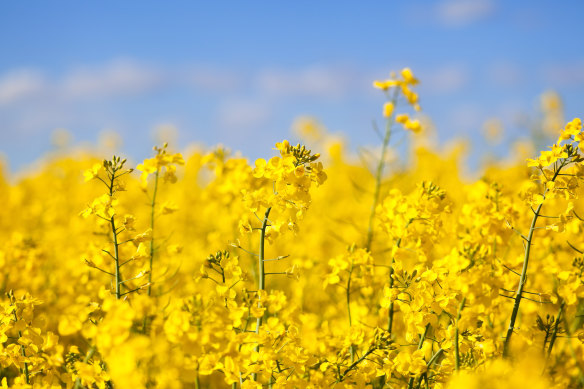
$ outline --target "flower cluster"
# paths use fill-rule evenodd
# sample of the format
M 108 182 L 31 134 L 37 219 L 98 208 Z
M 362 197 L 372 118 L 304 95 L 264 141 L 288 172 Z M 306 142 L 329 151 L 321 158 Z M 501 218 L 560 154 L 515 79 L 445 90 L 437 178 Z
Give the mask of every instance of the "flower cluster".
M 381 81 L 377 80 L 372 83 L 374 87 L 383 91 L 388 96 L 388 100 L 383 107 L 383 116 L 388 118 L 393 115 L 397 101 L 398 93 L 405 97 L 407 103 L 413 107 L 416 111 L 420 111 L 419 98 L 418 94 L 414 92 L 411 88 L 417 85 L 419 81 L 414 75 L 410 68 L 404 68 L 400 73 L 401 78 L 398 78 L 392 73 L 389 79 Z M 402 124 L 404 128 L 418 134 L 422 129 L 419 120 L 412 120 L 409 115 L 404 113 L 396 115 L 395 119 L 398 123 Z
M 157 175 L 162 174 L 163 181 L 173 183 L 177 181 L 176 170 L 177 165 L 184 165 L 184 159 L 180 153 L 171 154 L 167 153 L 168 143 L 164 143 L 162 147 L 155 146 L 154 150 L 156 153 L 155 157 L 149 159 L 145 159 L 142 164 L 139 164 L 136 168 L 137 170 L 142 172 L 140 177 L 143 187 L 146 187 L 148 178 L 149 175 L 153 174 Z
M 321 162 L 316 162 L 320 155 L 314 154 L 304 146 L 299 145 L 293 146 L 285 139 L 283 142 L 275 144 L 280 156 L 273 157 L 267 161 L 263 159 L 256 160 L 252 175 L 256 180 L 253 189 L 244 192 L 244 203 L 250 211 L 257 212 L 261 209 L 272 209 L 271 223 L 267 232 L 268 239 L 272 239 L 287 230 L 297 231 L 297 221 L 302 218 L 311 203 L 310 188 L 314 185 L 322 185 L 327 177 Z M 253 221 L 249 215 L 240 223 L 240 231 L 251 231 Z

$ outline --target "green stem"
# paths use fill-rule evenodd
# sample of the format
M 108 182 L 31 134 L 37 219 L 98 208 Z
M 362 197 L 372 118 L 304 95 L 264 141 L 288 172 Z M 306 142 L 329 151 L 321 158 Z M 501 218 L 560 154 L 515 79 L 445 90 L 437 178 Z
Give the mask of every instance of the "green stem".
M 544 339 L 542 351 L 544 356 L 545 356 L 546 352 L 546 348 L 547 344 L 550 334 L 550 329 L 546 329 L 546 333 Z
M 567 319 L 567 315 L 563 315 L 562 319 L 564 323 L 564 327 L 566 332 L 566 340 L 572 357 L 580 373 L 578 379 L 580 383 L 581 387 L 584 387 L 584 368 L 580 362 L 581 358 L 577 355 L 571 340 L 572 338 L 572 332 L 570 328 L 570 324 Z
M 155 174 L 154 189 L 152 197 L 151 206 L 151 213 L 150 226 L 152 237 L 151 235 L 150 246 L 149 271 L 148 282 L 149 283 L 147 293 L 148 296 L 151 296 L 152 270 L 153 272 L 154 247 L 154 238 L 155 216 L 155 209 L 159 177 L 159 170 L 157 170 Z
M 352 318 L 350 304 L 350 290 L 352 278 L 352 274 L 354 265 L 353 260 L 351 260 L 351 266 L 347 282 L 346 291 L 346 297 L 347 309 L 349 324 L 350 328 L 352 325 Z
M 268 219 L 271 209 L 271 207 L 266 210 L 262 224 L 260 235 L 259 251 L 258 266 L 259 271 L 258 286 L 258 291 L 262 291 L 265 290 L 265 268 L 264 264 L 265 254 L 265 235 L 268 224 Z M 256 326 L 255 333 L 259 335 L 259 330 L 262 323 L 262 317 L 258 317 L 256 322 Z M 255 382 L 257 379 L 257 373 L 253 373 L 252 378 Z M 259 351 L 260 345 L 258 344 L 255 349 L 257 353 Z M 261 306 L 261 301 L 258 301 L 258 306 Z
M 271 209 L 271 207 L 266 210 L 262 224 L 261 231 L 259 247 L 259 257 L 258 262 L 259 274 L 259 278 L 258 282 L 259 290 L 265 290 L 265 262 L 264 264 L 265 256 L 265 235 L 268 224 L 268 219 Z
M 113 238 L 114 247 L 115 277 L 115 287 L 116 299 L 120 300 L 121 296 L 121 278 L 119 262 L 119 248 L 116 224 L 115 223 L 115 215 L 111 215 L 110 222 Z M 115 182 L 117 169 L 114 168 L 112 171 L 110 184 L 109 187 L 109 194 L 110 198 L 113 197 L 114 193 Z
M 370 354 L 376 350 L 376 348 L 372 347 L 361 357 L 356 361 L 351 364 L 339 377 L 339 378 L 337 382 L 342 382 L 349 372 L 353 370 L 360 363 L 367 358 Z
M 349 323 L 349 327 L 352 327 L 352 318 L 350 304 L 350 292 L 352 277 L 353 270 L 354 268 L 354 263 L 352 258 L 351 261 L 351 266 L 347 282 L 346 291 L 346 296 L 347 310 Z M 351 344 L 349 348 L 351 364 L 352 363 L 354 362 L 355 352 L 355 348 L 353 344 Z
M 373 226 L 377 205 L 378 205 L 384 166 L 385 166 L 385 158 L 391 137 L 391 132 L 393 121 L 393 115 L 386 119 L 385 133 L 382 145 L 381 156 L 377 166 L 375 180 L 376 178 L 375 184 L 373 200 L 370 213 L 367 234 L 366 249 L 370 252 L 374 233 Z M 396 88 L 392 101 L 395 107 L 397 95 L 398 88 Z
M 428 371 L 439 357 L 441 356 L 444 351 L 441 347 L 436 353 L 432 356 L 427 364 L 427 370 L 425 373 L 421 375 L 417 387 L 420 388 L 421 384 L 425 377 L 426 383 L 426 387 L 429 387 L 428 378 Z
M 538 206 L 534 213 L 528 236 L 526 239 L 524 260 L 523 263 L 522 271 L 514 300 L 514 304 L 504 344 L 503 355 L 505 358 L 509 357 L 510 349 L 510 343 L 513 333 L 515 324 L 518 314 L 523 292 L 527 277 L 527 273 L 531 247 L 532 245 L 533 235 L 536 228 L 536 224 L 541 210 L 543 206 L 543 202 L 538 205 Z M 553 178 L 549 181 L 554 182 L 565 163 L 562 163 L 554 173 Z M 544 201 L 547 189 L 543 193 Z
M 115 221 L 113 215 L 110 220 L 113 235 L 114 251 L 115 273 L 115 289 L 116 299 L 121 299 L 121 278 L 119 262 L 119 249 Z
M 27 385 L 30 385 L 30 380 L 28 364 L 25 360 L 24 365 L 24 367 L 23 372 L 25 376 L 25 380 Z M 21 344 L 21 353 L 24 358 L 26 358 L 26 353 L 25 346 Z M 15 311 L 14 309 L 13 314 L 15 322 L 15 324 L 18 320 L 16 313 L 16 309 Z M 19 329 L 18 334 L 19 339 L 22 338 L 22 333 Z
M 425 329 L 423 333 L 420 338 L 420 340 L 418 345 L 418 349 L 419 351 L 422 347 L 429 329 L 430 325 L 429 322 L 425 327 Z M 408 382 L 408 389 L 412 389 L 414 384 L 415 378 L 416 377 L 411 377 Z
M 388 332 L 391 337 L 393 324 L 394 314 L 394 302 L 392 301 L 389 306 L 388 315 Z M 394 274 L 394 270 L 393 266 L 390 267 L 389 276 L 389 288 L 392 289 L 394 284 L 394 280 L 393 276 Z M 392 263 L 393 265 L 393 261 L 392 259 Z
M 431 358 L 427 365 L 428 370 L 441 355 L 444 351 L 443 349 L 439 349 Z
M 554 327 L 551 338 L 550 337 L 550 342 L 548 350 L 547 357 L 548 361 L 551 356 L 552 351 L 557 335 L 561 317 L 562 314 L 565 306 L 565 302 L 563 300 L 562 302 L 558 314 L 554 323 Z
M 464 297 L 459 307 L 456 320 L 455 337 L 455 367 L 456 371 L 460 371 L 460 362 L 459 341 L 459 330 L 458 323 L 460 319 L 462 310 L 464 309 L 464 306 L 466 301 L 466 297 Z
M 392 331 L 394 314 L 394 305 L 393 301 L 389 304 L 388 317 L 388 331 L 391 336 Z M 392 257 L 389 272 L 389 288 L 392 289 L 394 284 L 394 280 L 393 276 L 394 274 L 394 270 L 393 265 L 396 259 Z M 395 245 L 399 248 L 401 245 L 402 240 L 402 236 L 399 237 Z M 404 232 L 414 220 L 412 217 L 405 225 Z
M 578 300 L 578 305 L 576 309 L 576 313 L 574 318 L 572 321 L 570 331 L 573 332 L 578 329 L 582 327 L 582 325 L 584 322 L 584 299 L 579 298 L 581 299 Z
M 86 365 L 93 356 L 96 351 L 96 347 L 95 346 L 91 346 L 86 355 L 83 361 Z M 75 382 L 74 389 L 80 389 L 83 387 L 81 382 L 81 378 L 77 378 Z

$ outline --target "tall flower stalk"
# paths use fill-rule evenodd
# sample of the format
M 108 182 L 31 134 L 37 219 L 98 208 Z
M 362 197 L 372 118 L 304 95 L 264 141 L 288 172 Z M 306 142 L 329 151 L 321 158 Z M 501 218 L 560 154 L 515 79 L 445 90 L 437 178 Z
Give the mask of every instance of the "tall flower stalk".
M 147 292 L 148 296 L 152 296 L 153 272 L 156 252 L 155 243 L 155 227 L 157 206 L 158 206 L 157 200 L 161 175 L 164 182 L 175 183 L 177 179 L 176 174 L 176 165 L 184 165 L 184 159 L 180 153 L 168 154 L 168 143 L 164 143 L 162 147 L 155 146 L 153 149 L 156 153 L 155 157 L 145 160 L 135 168 L 143 173 L 141 175 L 142 188 L 146 193 L 148 190 L 148 178 L 151 174 L 154 175 L 152 195 L 150 197 L 150 241 L 148 259 L 149 266 L 148 269 L 148 287 Z M 176 205 L 168 203 L 162 206 L 161 214 L 171 213 L 176 210 Z
M 527 280 L 531 250 L 538 220 L 541 216 L 542 207 L 547 200 L 561 196 L 570 197 L 569 185 L 557 185 L 558 177 L 563 177 L 562 170 L 572 163 L 578 163 L 584 160 L 578 152 L 579 145 L 584 138 L 580 119 L 576 119 L 567 125 L 556 143 L 547 151 L 542 151 L 540 157 L 528 160 L 528 166 L 537 168 L 539 172 L 534 178 L 544 186 L 543 193 L 534 195 L 529 199 L 533 215 L 529 231 L 527 236 L 521 235 L 524 241 L 524 258 L 519 282 L 513 299 L 514 303 L 505 338 L 503 352 L 504 357 L 510 357 L 510 346 L 518 315 L 521 301 L 524 297 L 524 290 Z M 560 224 L 565 224 L 566 218 L 563 214 L 560 218 Z M 555 229 L 560 229 L 556 224 Z M 564 141 L 571 141 L 565 144 Z
M 121 299 L 123 295 L 135 291 L 122 292 L 122 285 L 129 280 L 123 280 L 121 272 L 121 267 L 129 261 L 122 262 L 120 251 L 120 247 L 124 244 L 129 242 L 130 240 L 123 241 L 120 236 L 123 232 L 127 230 L 125 223 L 120 223 L 119 217 L 116 212 L 116 207 L 118 203 L 117 193 L 124 190 L 124 184 L 120 181 L 121 177 L 132 172 L 134 169 L 124 169 L 126 159 L 115 156 L 110 160 L 104 160 L 102 164 L 97 164 L 84 173 L 86 180 L 96 179 L 102 182 L 106 187 L 106 194 L 99 197 L 80 214 L 85 218 L 93 214 L 108 225 L 111 236 L 111 242 L 113 246 L 113 250 L 103 249 L 102 251 L 109 256 L 113 260 L 114 264 L 113 272 L 104 269 L 96 265 L 93 261 L 86 259 L 86 262 L 90 267 L 95 268 L 113 277 L 114 287 L 114 292 L 117 299 Z M 102 169 L 105 173 L 105 178 L 100 176 Z
M 266 295 L 266 275 L 293 275 L 294 267 L 284 272 L 266 272 L 265 262 L 270 261 L 265 255 L 266 241 L 271 241 L 288 231 L 297 231 L 297 221 L 309 207 L 311 200 L 309 190 L 313 184 L 320 185 L 326 180 L 326 175 L 323 170 L 322 163 L 316 162 L 320 155 L 314 154 L 308 149 L 300 144 L 293 146 L 286 140 L 275 145 L 281 156 L 271 158 L 268 162 L 262 158 L 256 161 L 252 174 L 256 183 L 254 191 L 245 192 L 244 202 L 261 223 L 261 227 L 253 227 L 251 218 L 247 217 L 240 221 L 240 230 L 243 234 L 259 230 L 259 253 L 250 253 L 258 258 L 257 310 L 255 333 L 260 334 L 264 313 L 264 302 L 262 298 Z M 254 348 L 257 353 L 261 353 L 261 345 L 259 342 Z M 251 377 L 253 381 L 258 381 L 258 374 L 254 372 Z M 262 219 L 257 214 L 260 209 L 265 210 Z M 273 260 L 279 260 L 286 257 L 278 257 Z M 273 381 L 270 377 L 270 386 Z
M 372 204 L 369 217 L 366 243 L 365 248 L 371 252 L 374 236 L 374 225 L 377 208 L 379 203 L 387 150 L 389 146 L 391 138 L 393 126 L 395 122 L 401 123 L 406 129 L 416 133 L 421 132 L 421 127 L 419 121 L 410 119 L 408 115 L 404 114 L 395 115 L 395 108 L 398 102 L 398 98 L 401 94 L 416 111 L 420 110 L 418 102 L 418 95 L 409 88 L 418 84 L 418 80 L 409 68 L 404 68 L 400 74 L 402 79 L 397 79 L 393 74 L 389 79 L 382 81 L 374 81 L 373 86 L 383 91 L 386 96 L 387 100 L 383 108 L 383 115 L 386 119 L 385 123 L 385 132 L 383 138 L 380 158 L 378 162 L 375 177 L 375 184 Z M 393 301 L 388 308 L 388 331 L 391 335 L 393 324 L 394 306 Z M 393 288 L 394 282 L 393 276 L 394 272 L 393 264 L 395 259 L 392 257 L 389 266 L 389 288 Z M 397 243 L 398 248 L 401 242 L 401 238 Z

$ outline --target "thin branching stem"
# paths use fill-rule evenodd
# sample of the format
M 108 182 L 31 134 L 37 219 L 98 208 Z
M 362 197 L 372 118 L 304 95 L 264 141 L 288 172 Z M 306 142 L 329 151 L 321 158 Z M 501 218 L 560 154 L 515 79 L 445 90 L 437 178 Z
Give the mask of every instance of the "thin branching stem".
M 349 327 L 352 327 L 352 319 L 350 303 L 351 291 L 350 289 L 351 287 L 352 276 L 354 268 L 354 263 L 352 258 L 351 261 L 351 266 L 349 271 L 349 275 L 347 281 L 346 294 L 347 314 L 348 312 Z M 349 349 L 350 353 L 351 363 L 355 362 L 354 361 L 355 352 L 355 348 L 353 344 L 351 344 Z
M 118 227 L 116 227 L 115 213 L 108 218 L 102 217 L 105 220 L 110 224 L 114 249 L 114 254 L 111 254 L 108 250 L 103 250 L 111 256 L 114 261 L 115 268 L 114 272 L 115 284 L 115 291 L 116 299 L 120 299 L 122 295 L 121 290 L 121 280 L 122 278 L 120 268 L 121 268 L 120 261 L 118 236 L 119 232 Z M 107 174 L 110 181 L 108 185 L 109 196 L 112 200 L 116 190 L 116 186 L 115 182 L 116 178 L 116 172 L 121 169 L 125 161 L 125 159 L 119 163 L 119 159 L 114 158 L 111 165 L 111 172 L 107 171 Z
M 25 376 L 25 380 L 27 385 L 30 385 L 30 377 L 28 364 L 25 360 L 24 365 L 24 367 L 22 371 Z M 22 356 L 26 359 L 26 350 L 24 344 L 21 344 L 21 352 Z M 14 319 L 16 324 L 18 320 L 16 312 L 16 308 L 13 312 Z M 18 331 L 18 335 L 19 339 L 22 338 L 22 333 L 19 329 Z
M 425 329 L 423 333 L 420 338 L 420 340 L 418 344 L 418 350 L 422 349 L 423 345 L 427 335 L 430 326 L 429 322 L 425 327 Z M 412 389 L 415 381 L 415 377 L 411 377 L 408 382 L 408 389 Z
M 271 207 L 265 211 L 264 218 L 262 222 L 262 227 L 260 233 L 259 251 L 258 264 L 259 275 L 258 282 L 258 290 L 265 290 L 265 266 L 264 262 L 265 254 L 265 239 L 266 231 L 268 224 Z M 260 327 L 262 323 L 262 317 L 258 317 L 256 323 L 255 333 L 259 334 Z M 252 378 L 255 382 L 257 379 L 257 373 L 253 373 Z M 255 349 L 258 353 L 260 347 L 258 343 Z M 262 302 L 258 300 L 258 306 L 261 306 Z
M 568 241 L 565 242 L 574 250 L 580 254 L 584 254 L 584 251 L 581 250 L 577 248 Z
M 526 285 L 528 265 L 530 257 L 530 252 L 533 240 L 534 231 L 536 230 L 536 224 L 544 202 L 541 202 L 538 206 L 534 213 L 528 235 L 526 239 L 523 265 L 519 283 L 514 300 L 514 304 L 507 331 L 504 344 L 503 355 L 505 358 L 509 357 L 510 349 L 510 342 L 513 334 L 515 323 L 517 318 L 525 284 Z M 549 181 L 554 182 L 564 165 L 564 162 L 557 167 L 551 180 Z M 546 189 L 543 195 L 545 202 Z
M 388 328 L 387 330 L 391 336 L 392 331 L 394 314 L 394 302 L 392 301 L 389 306 L 388 311 Z M 392 257 L 389 273 L 389 289 L 393 288 L 394 284 L 394 270 L 393 265 L 396 259 Z M 415 219 L 409 219 L 404 228 L 404 232 Z M 399 248 L 401 245 L 402 240 L 402 236 L 399 237 L 395 245 Z
M 83 361 L 86 365 L 93 356 L 96 351 L 96 347 L 95 346 L 91 346 L 86 355 Z M 79 389 L 83 388 L 82 381 L 81 383 L 81 378 L 78 377 L 75 382 L 74 389 Z
M 374 194 L 369 219 L 366 244 L 365 248 L 370 251 L 373 240 L 374 232 L 373 226 L 377 207 L 379 200 L 381 185 L 385 163 L 386 154 L 391 138 L 393 119 L 393 115 L 386 119 L 385 133 L 382 144 L 381 155 L 376 170 Z M 399 89 L 396 87 L 391 102 L 395 105 L 397 100 L 397 96 Z
M 149 265 L 149 275 L 148 280 L 149 284 L 147 292 L 147 296 L 151 296 L 152 288 L 152 277 L 153 263 L 155 251 L 154 242 L 155 213 L 156 200 L 157 196 L 159 177 L 159 169 L 155 171 L 154 188 L 151 203 L 150 227 L 152 236 L 150 242 Z
M 114 249 L 115 275 L 115 288 L 116 298 L 119 299 L 121 298 L 120 288 L 121 284 L 120 282 L 121 278 L 120 270 L 119 253 L 118 243 L 117 239 L 117 235 L 115 231 L 115 216 L 112 216 L 110 220 L 113 236 Z
M 456 319 L 455 336 L 455 367 L 456 371 L 460 371 L 460 361 L 459 340 L 459 322 L 461 315 L 461 313 L 464 308 L 465 302 L 466 302 L 466 298 L 465 296 L 462 300 L 458 310 Z
M 444 352 L 444 351 L 441 347 L 430 359 L 427 364 L 427 371 L 420 376 L 418 386 L 416 387 L 420 388 L 421 384 L 425 380 L 427 389 L 429 386 L 429 382 L 428 371 L 437 360 Z
M 342 382 L 347 375 L 349 373 L 354 369 L 364 360 L 372 353 L 377 349 L 373 347 L 366 352 L 357 360 L 352 363 L 339 377 L 338 382 Z
M 547 357 L 548 361 L 551 356 L 552 351 L 555 341 L 557 338 L 558 331 L 559 329 L 561 316 L 565 307 L 565 303 L 566 302 L 562 301 L 558 314 L 554 323 L 553 330 L 551 336 L 547 354 Z

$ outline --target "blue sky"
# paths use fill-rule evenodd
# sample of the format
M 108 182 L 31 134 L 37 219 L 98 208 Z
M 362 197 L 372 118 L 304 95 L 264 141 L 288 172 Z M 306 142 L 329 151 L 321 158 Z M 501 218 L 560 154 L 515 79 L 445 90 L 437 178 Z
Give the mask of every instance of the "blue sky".
M 290 127 L 296 116 L 313 115 L 332 132 L 342 133 L 355 145 L 376 145 L 378 141 L 370 122 L 380 119 L 383 97 L 370 83 L 408 65 L 421 80 L 419 91 L 423 111 L 434 122 L 441 143 L 460 136 L 471 140 L 475 154 L 485 152 L 480 136 L 482 124 L 490 118 L 499 117 L 506 128 L 506 141 L 527 135 L 527 130 L 518 124 L 518 115 L 535 115 L 539 94 L 553 88 L 564 100 L 566 119 L 584 114 L 584 42 L 580 28 L 584 2 L 467 0 L 350 2 L 344 1 L 153 2 L 143 1 L 57 2 L 4 2 L 0 7 L 0 149 L 12 171 L 21 170 L 51 150 L 51 134 L 59 127 L 72 132 L 74 144 L 96 143 L 101 133 L 114 130 L 123 137 L 122 152 L 136 160 L 148 156 L 154 141 L 154 128 L 171 125 L 178 129 L 178 150 L 196 141 L 209 146 L 221 143 L 252 158 L 266 155 L 277 141 L 290 137 Z

